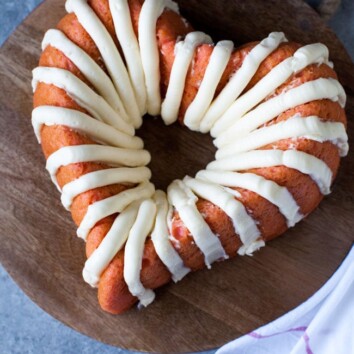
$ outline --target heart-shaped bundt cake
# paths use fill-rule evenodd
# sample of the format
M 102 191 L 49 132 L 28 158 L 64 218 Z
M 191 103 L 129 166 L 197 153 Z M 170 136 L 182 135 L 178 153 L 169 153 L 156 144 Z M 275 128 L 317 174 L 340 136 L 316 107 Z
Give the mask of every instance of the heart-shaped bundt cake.
M 287 40 L 283 33 L 273 32 L 265 39 L 235 48 L 231 41 L 221 41 L 215 44 L 207 34 L 195 31 L 179 13 L 177 5 L 168 0 L 66 0 L 67 15 L 44 35 L 39 65 L 33 72 L 34 106 L 32 121 L 35 132 L 47 160 L 46 167 L 60 192 L 63 205 L 71 214 L 78 227 L 77 235 L 86 241 L 87 260 L 83 272 L 84 280 L 98 289 L 99 303 L 104 310 L 116 314 L 126 311 L 136 302 L 145 307 L 155 299 L 154 289 L 174 280 L 179 281 L 189 272 L 211 266 L 213 262 L 240 255 L 250 255 L 312 212 L 329 190 L 339 168 L 340 157 L 347 155 L 348 147 L 346 130 L 345 93 L 328 58 L 328 48 L 318 43 L 303 46 Z M 154 189 L 149 168 L 150 154 L 143 147 L 143 141 L 134 135 L 146 113 L 153 116 L 160 116 L 167 125 L 178 121 L 191 130 L 211 134 L 217 149 L 215 160 L 194 176 L 172 181 L 166 193 Z

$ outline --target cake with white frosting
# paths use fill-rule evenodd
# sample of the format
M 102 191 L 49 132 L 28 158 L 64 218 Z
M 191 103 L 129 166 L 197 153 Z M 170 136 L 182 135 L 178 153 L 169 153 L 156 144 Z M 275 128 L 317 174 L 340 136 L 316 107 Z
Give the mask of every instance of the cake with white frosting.
M 307 216 L 329 192 L 341 159 L 348 151 L 344 106 L 346 97 L 329 60 L 327 47 L 319 43 L 302 46 L 288 41 L 283 33 L 273 32 L 265 39 L 236 48 L 231 41 L 221 41 L 215 44 L 207 34 L 195 31 L 179 14 L 177 4 L 167 0 L 67 0 L 65 6 L 68 13 L 55 28 L 48 30 L 43 39 L 39 66 L 33 70 L 34 107 L 32 121 L 35 133 L 47 160 L 46 167 L 61 194 L 61 201 L 78 226 L 77 235 L 86 241 L 87 260 L 83 270 L 84 281 L 97 288 L 100 307 L 111 313 L 123 313 L 137 302 L 145 307 L 155 299 L 154 289 L 172 280 L 179 281 L 191 271 L 212 266 L 213 262 L 239 255 L 251 254 Z M 179 121 L 191 130 L 211 134 L 217 149 L 215 159 L 195 176 L 173 181 L 165 192 L 156 189 L 151 182 L 150 155 L 134 132 L 142 125 L 142 117 L 146 114 L 161 116 L 166 125 Z

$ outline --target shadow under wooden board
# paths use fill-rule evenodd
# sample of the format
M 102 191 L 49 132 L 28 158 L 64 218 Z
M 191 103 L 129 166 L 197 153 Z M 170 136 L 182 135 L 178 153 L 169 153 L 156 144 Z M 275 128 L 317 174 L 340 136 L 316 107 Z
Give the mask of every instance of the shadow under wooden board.
M 85 260 L 83 242 L 75 236 L 75 228 L 68 213 L 61 206 L 58 194 L 44 169 L 44 159 L 35 139 L 30 122 L 31 108 L 31 69 L 35 67 L 40 54 L 40 43 L 46 29 L 54 26 L 64 14 L 64 2 L 60 0 L 47 0 L 23 22 L 4 45 L 0 52 L 1 124 L 1 227 L 0 260 L 12 277 L 31 299 L 51 315 L 71 327 L 91 337 L 109 344 L 133 350 L 160 352 L 200 351 L 215 348 L 276 318 L 298 305 L 319 289 L 338 267 L 352 245 L 354 237 L 354 156 L 352 152 L 343 160 L 332 194 L 325 199 L 314 213 L 288 232 L 251 257 L 240 257 L 214 265 L 212 269 L 191 274 L 178 284 L 170 284 L 157 291 L 157 299 L 152 305 L 141 311 L 134 309 L 120 316 L 112 316 L 100 310 L 95 291 L 82 281 L 81 271 Z M 348 95 L 347 109 L 349 135 L 353 138 L 354 98 L 354 67 L 349 57 L 336 37 L 321 21 L 318 15 L 301 1 L 246 1 L 180 0 L 181 11 L 193 24 L 195 28 L 204 30 L 218 38 L 233 39 L 237 44 L 264 38 L 271 30 L 285 31 L 289 39 L 305 43 L 322 41 L 330 48 L 331 58 Z M 145 139 L 147 148 L 152 152 L 154 181 L 159 187 L 165 187 L 172 179 L 196 172 L 213 159 L 214 149 L 209 136 L 193 133 L 176 125 L 166 128 L 158 119 L 146 118 L 143 129 L 138 133 Z M 164 155 L 160 152 L 167 148 L 171 153 Z

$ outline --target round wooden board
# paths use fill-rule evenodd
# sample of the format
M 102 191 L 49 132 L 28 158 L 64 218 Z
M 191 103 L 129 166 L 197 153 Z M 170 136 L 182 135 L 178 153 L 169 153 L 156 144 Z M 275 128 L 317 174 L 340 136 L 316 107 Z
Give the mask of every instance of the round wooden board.
M 100 310 L 96 297 L 96 292 L 83 282 L 81 272 L 85 260 L 83 243 L 75 235 L 75 229 L 69 214 L 60 205 L 59 196 L 44 169 L 44 159 L 35 139 L 30 122 L 31 108 L 31 69 L 35 67 L 40 54 L 40 42 L 46 29 L 53 27 L 64 14 L 64 0 L 47 0 L 19 26 L 3 47 L 0 54 L 1 122 L 1 237 L 0 260 L 10 274 L 27 295 L 48 313 L 69 326 L 100 341 L 128 349 L 157 352 L 174 352 L 197 351 L 215 348 L 272 320 L 293 308 L 308 298 L 327 280 L 340 264 L 353 243 L 354 217 L 354 156 L 352 152 L 343 161 L 331 195 L 325 199 L 314 213 L 288 232 L 251 257 L 240 257 L 214 265 L 212 270 L 201 271 L 190 275 L 180 283 L 168 285 L 157 291 L 157 299 L 151 306 L 141 311 L 134 309 L 121 316 L 112 316 Z M 354 68 L 349 57 L 336 37 L 321 21 L 318 15 L 303 2 L 291 0 L 254 1 L 206 0 L 202 2 L 195 0 L 180 0 L 182 12 L 198 29 L 205 30 L 216 38 L 229 38 L 238 43 L 261 39 L 274 30 L 284 30 L 289 38 L 305 43 L 322 41 L 330 48 L 331 57 L 348 94 L 347 110 L 349 135 L 353 137 L 354 93 Z M 148 118 L 140 135 L 144 137 L 153 157 L 152 168 L 156 184 L 163 187 L 174 178 L 193 173 L 212 159 L 214 150 L 210 137 L 193 133 L 176 125 L 166 128 L 160 120 Z M 169 153 L 164 156 L 163 149 L 168 149 Z

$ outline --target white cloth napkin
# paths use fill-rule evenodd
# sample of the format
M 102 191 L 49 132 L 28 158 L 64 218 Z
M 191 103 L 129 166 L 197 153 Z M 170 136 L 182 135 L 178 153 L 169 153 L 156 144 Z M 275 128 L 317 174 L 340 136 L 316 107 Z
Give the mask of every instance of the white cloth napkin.
M 274 321 L 262 327 L 221 347 L 215 354 L 242 354 L 246 353 L 259 354 L 267 353 L 278 354 L 354 354 L 354 245 L 343 263 L 334 274 L 319 291 L 298 307 Z

